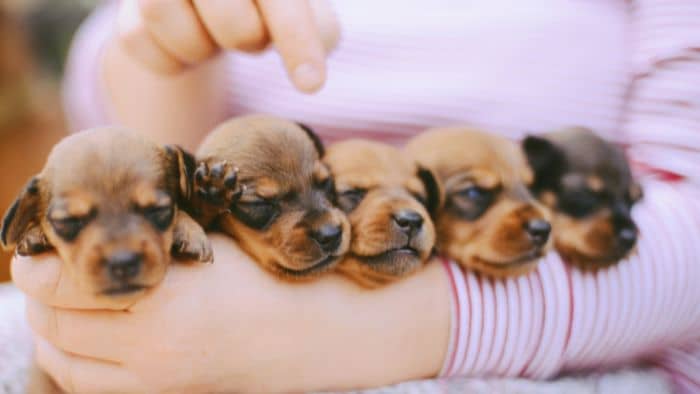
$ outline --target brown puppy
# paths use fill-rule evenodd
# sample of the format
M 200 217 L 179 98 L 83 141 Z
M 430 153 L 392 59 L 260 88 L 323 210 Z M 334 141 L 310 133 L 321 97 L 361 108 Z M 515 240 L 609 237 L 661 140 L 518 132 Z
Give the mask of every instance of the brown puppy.
M 212 260 L 212 251 L 203 229 L 179 206 L 190 194 L 190 179 L 194 164 L 193 158 L 177 147 L 159 147 L 141 137 L 122 130 L 103 128 L 75 134 L 63 139 L 52 150 L 42 171 L 29 182 L 5 215 L 0 233 L 3 248 L 14 249 L 18 255 L 31 255 L 55 249 L 66 265 L 66 273 L 86 292 L 99 296 L 135 299 L 162 280 L 171 258 L 208 262 Z M 47 375 L 34 364 L 30 369 L 27 393 L 61 392 Z
M 189 196 L 191 184 L 189 180 L 194 161 L 178 147 L 160 147 L 135 134 L 116 129 L 102 128 L 74 134 L 60 141 L 53 149 L 43 170 L 31 180 L 5 215 L 0 234 L 3 248 L 16 248 L 16 253 L 22 255 L 38 254 L 55 248 L 66 265 L 66 272 L 84 291 L 103 296 L 134 296 L 160 283 L 171 257 L 211 262 L 212 252 L 204 231 L 178 204 Z
M 200 147 L 197 154 L 199 165 L 195 175 L 194 209 L 198 212 L 197 219 L 206 227 L 216 227 L 238 240 L 242 248 L 266 269 L 285 279 L 309 278 L 330 270 L 347 250 L 350 237 L 350 226 L 344 214 L 332 205 L 333 181 L 327 168 L 320 160 L 324 153 L 322 144 L 310 129 L 290 121 L 263 115 L 252 115 L 232 119 L 224 123 L 211 132 Z
M 570 128 L 540 137 L 530 136 L 523 141 L 523 148 L 535 173 L 535 181 L 532 186 L 533 192 L 554 212 L 554 238 L 555 248 L 566 261 L 582 268 L 597 268 L 612 265 L 629 254 L 636 244 L 638 230 L 630 215 L 631 206 L 641 198 L 641 188 L 632 178 L 629 166 L 621 150 L 598 137 L 590 130 L 583 128 Z
M 430 209 L 438 208 L 440 198 L 438 186 L 431 172 L 420 168 L 413 162 L 409 160 L 398 150 L 388 145 L 360 140 L 349 140 L 331 146 L 324 160 L 329 166 L 336 181 L 337 203 L 348 215 L 352 230 L 350 250 L 339 266 L 338 270 L 364 287 L 375 287 L 389 283 L 414 272 L 424 264 L 430 256 L 435 243 L 435 231 L 429 213 Z
M 531 173 L 523 156 L 515 143 L 500 137 L 462 127 L 450 127 L 430 130 L 412 139 L 406 147 L 407 152 L 422 165 L 434 170 L 444 190 L 444 203 L 436 217 L 438 250 L 467 268 L 496 277 L 514 276 L 532 271 L 536 266 L 538 257 L 543 255 L 550 231 L 550 226 L 545 212 L 529 193 L 526 185 L 531 179 Z

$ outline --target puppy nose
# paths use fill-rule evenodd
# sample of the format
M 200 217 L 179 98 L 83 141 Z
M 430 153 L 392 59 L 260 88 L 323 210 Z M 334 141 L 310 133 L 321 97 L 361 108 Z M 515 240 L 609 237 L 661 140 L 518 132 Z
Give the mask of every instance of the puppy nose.
M 120 281 L 124 281 L 133 278 L 139 274 L 143 256 L 140 254 L 128 251 L 120 251 L 109 257 L 106 263 L 107 269 L 112 279 Z
M 339 246 L 342 238 L 342 230 L 339 225 L 329 224 L 325 224 L 317 230 L 312 231 L 310 235 L 319 245 L 323 251 L 328 252 L 332 252 L 336 250 Z
M 402 230 L 408 233 L 414 232 L 419 229 L 423 223 L 423 219 L 421 215 L 417 212 L 412 210 L 402 210 L 394 213 L 393 218 L 394 220 Z
M 620 244 L 623 248 L 627 249 L 631 249 L 635 244 L 637 240 L 637 232 L 636 228 L 632 227 L 626 227 L 619 230 L 617 235 Z
M 549 222 L 539 219 L 534 219 L 527 222 L 525 228 L 531 239 L 534 244 L 540 246 L 544 245 L 547 241 L 551 230 L 551 226 Z

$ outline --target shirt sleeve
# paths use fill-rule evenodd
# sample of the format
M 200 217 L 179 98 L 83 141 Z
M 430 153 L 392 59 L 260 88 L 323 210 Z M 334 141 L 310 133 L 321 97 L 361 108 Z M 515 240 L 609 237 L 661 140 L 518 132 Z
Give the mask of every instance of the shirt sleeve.
M 631 60 L 632 76 L 621 127 L 629 146 L 629 158 L 645 167 L 666 171 L 683 176 L 694 182 L 700 181 L 700 22 L 700 3 L 696 0 L 638 0 L 630 2 L 631 40 L 633 55 Z
M 455 263 L 445 262 L 453 293 L 453 312 L 451 341 L 442 372 L 443 376 L 495 376 L 545 378 L 567 371 L 616 366 L 637 362 L 651 362 L 667 372 L 680 392 L 700 392 L 700 307 L 700 266 L 697 262 L 700 250 L 700 75 L 700 2 L 694 0 L 638 0 L 629 4 L 633 51 L 631 80 L 621 126 L 631 160 L 642 172 L 645 197 L 633 213 L 641 232 L 636 254 L 612 268 L 594 273 L 585 273 L 567 266 L 553 253 L 543 259 L 536 273 L 529 276 L 503 281 L 494 281 L 461 271 Z
M 112 121 L 110 116 L 102 78 L 100 73 L 103 50 L 106 44 L 115 31 L 115 22 L 117 11 L 117 2 L 109 0 L 102 3 L 82 24 L 74 36 L 66 64 L 63 82 L 63 103 L 65 112 L 70 130 L 79 130 L 107 125 Z
M 679 348 L 700 338 L 700 288 L 696 285 L 700 279 L 700 268 L 696 256 L 700 255 L 700 196 L 697 188 L 683 182 L 670 183 L 649 177 L 642 182 L 648 193 L 632 213 L 641 230 L 637 253 L 613 267 L 595 272 L 582 272 L 563 263 L 555 253 L 549 253 L 532 275 L 504 280 L 494 280 L 463 271 L 453 262 L 444 262 L 453 293 L 451 339 L 441 375 L 445 377 L 454 376 L 550 378 L 562 372 L 628 365 L 632 363 L 654 361 L 670 372 L 677 361 L 670 352 L 664 360 L 653 357 L 666 349 Z

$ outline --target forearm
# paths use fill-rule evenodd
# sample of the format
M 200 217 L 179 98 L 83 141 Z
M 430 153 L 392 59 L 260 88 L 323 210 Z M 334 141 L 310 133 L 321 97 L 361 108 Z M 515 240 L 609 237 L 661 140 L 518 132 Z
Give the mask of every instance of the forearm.
M 150 136 L 159 142 L 176 143 L 193 149 L 207 131 L 227 116 L 226 107 L 225 61 L 220 57 L 193 68 L 182 74 L 175 76 L 158 75 L 130 58 L 117 40 L 115 21 L 117 17 L 117 2 L 107 2 L 87 19 L 76 34 L 69 54 L 64 82 L 64 105 L 73 131 L 109 124 L 115 124 L 132 128 Z
M 352 389 L 374 387 L 406 380 L 435 377 L 441 368 L 447 346 L 450 321 L 449 311 L 450 303 L 447 277 L 441 263 L 436 261 L 417 274 L 400 283 L 377 290 L 365 290 L 342 278 L 333 276 L 315 282 L 298 285 L 279 282 L 260 270 L 261 279 L 271 285 L 256 289 L 256 293 L 267 294 L 263 299 L 252 300 L 263 315 L 273 309 L 278 316 L 273 321 L 284 323 L 273 328 L 263 327 L 256 329 L 265 344 L 254 355 L 241 355 L 232 350 L 231 358 L 247 357 L 258 360 L 269 376 L 261 378 L 257 376 L 249 382 L 239 380 L 236 387 L 245 392 L 287 392 L 338 389 Z
M 118 123 L 148 135 L 161 143 L 176 143 L 190 149 L 196 148 L 202 137 L 226 116 L 226 99 L 224 85 L 226 60 L 222 57 L 214 59 L 176 76 L 160 75 L 149 70 L 128 56 L 114 39 L 105 48 L 102 72 L 106 98 L 111 114 Z

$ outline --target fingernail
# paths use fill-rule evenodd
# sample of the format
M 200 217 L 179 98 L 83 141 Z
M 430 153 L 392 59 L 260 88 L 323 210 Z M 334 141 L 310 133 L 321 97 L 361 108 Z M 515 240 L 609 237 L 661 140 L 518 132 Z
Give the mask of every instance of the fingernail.
M 293 79 L 296 86 L 299 89 L 306 92 L 311 92 L 317 90 L 322 84 L 321 74 L 317 67 L 309 63 L 298 65 L 293 73 Z

